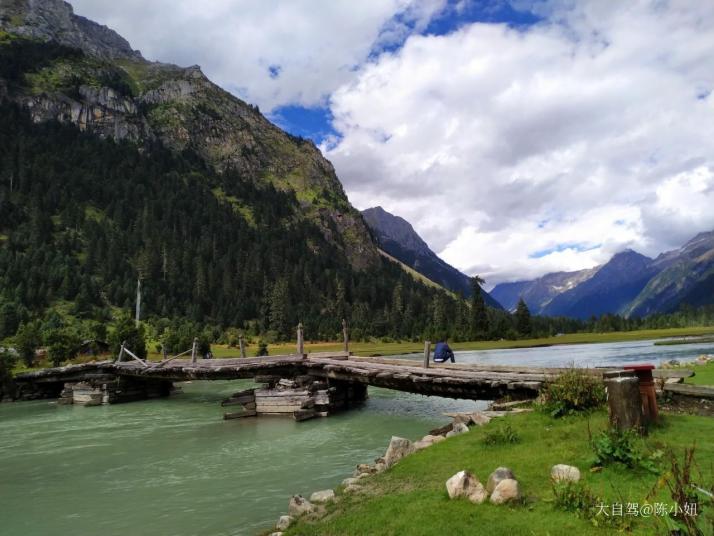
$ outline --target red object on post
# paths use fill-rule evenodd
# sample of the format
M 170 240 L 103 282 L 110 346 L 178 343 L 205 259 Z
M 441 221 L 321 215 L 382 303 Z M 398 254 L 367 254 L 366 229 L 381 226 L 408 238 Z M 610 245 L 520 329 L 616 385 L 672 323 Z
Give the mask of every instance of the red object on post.
M 655 367 L 652 365 L 644 364 L 642 365 L 633 365 L 622 367 L 626 370 L 630 370 L 634 371 L 638 378 L 644 419 L 649 422 L 656 422 L 658 418 L 658 411 L 656 399 L 655 386 L 652 371 Z

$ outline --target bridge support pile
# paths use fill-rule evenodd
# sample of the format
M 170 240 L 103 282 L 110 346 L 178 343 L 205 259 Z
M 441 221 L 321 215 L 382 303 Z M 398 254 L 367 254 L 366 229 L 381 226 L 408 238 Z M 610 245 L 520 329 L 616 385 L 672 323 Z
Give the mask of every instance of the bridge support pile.
M 257 376 L 256 381 L 264 385 L 260 388 L 241 391 L 222 402 L 222 406 L 240 406 L 240 411 L 223 414 L 225 419 L 229 419 L 267 415 L 291 415 L 297 422 L 317 417 L 326 417 L 333 413 L 365 400 L 368 393 L 365 385 L 339 381 L 321 381 L 305 374 L 291 378 L 281 378 L 277 376 Z

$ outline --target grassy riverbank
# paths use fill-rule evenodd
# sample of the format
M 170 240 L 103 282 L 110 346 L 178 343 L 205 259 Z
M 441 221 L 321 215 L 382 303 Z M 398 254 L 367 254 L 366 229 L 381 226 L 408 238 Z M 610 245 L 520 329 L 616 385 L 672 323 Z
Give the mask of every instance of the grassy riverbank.
M 666 338 L 714 335 L 714 327 L 694 327 L 692 328 L 679 328 L 602 333 L 585 333 L 567 334 L 554 337 L 514 340 L 480 341 L 449 343 L 454 350 L 481 350 L 538 347 L 557 345 L 620 342 Z M 423 342 L 386 342 L 372 341 L 370 342 L 351 342 L 350 349 L 355 355 L 372 356 L 383 356 L 423 352 Z M 305 346 L 308 352 L 336 351 L 342 349 L 342 342 L 307 342 Z M 295 352 L 295 343 L 270 344 L 268 350 L 271 355 L 287 354 Z M 211 345 L 215 357 L 234 357 L 238 355 L 238 349 L 220 345 Z M 248 355 L 255 355 L 257 344 L 253 344 L 248 347 Z M 152 358 L 159 359 L 159 354 L 154 352 Z M 148 346 L 153 352 L 155 344 Z
M 672 506 L 674 502 L 666 488 L 657 488 L 659 476 L 642 470 L 637 471 L 618 465 L 608 465 L 598 472 L 589 472 L 593 452 L 589 442 L 589 429 L 594 434 L 605 429 L 607 417 L 603 410 L 590 419 L 580 416 L 555 419 L 539 413 L 521 414 L 493 420 L 485 426 L 435 445 L 408 457 L 386 472 L 363 480 L 365 489 L 357 494 L 341 494 L 338 501 L 328 507 L 328 515 L 318 522 L 301 521 L 287 531 L 285 535 L 337 535 L 390 534 L 431 535 L 456 534 L 523 535 L 599 535 L 616 533 L 621 529 L 631 530 L 631 534 L 667 533 L 664 518 L 627 515 L 606 517 L 602 514 L 590 519 L 556 508 L 549 478 L 550 466 L 559 463 L 573 464 L 582 470 L 584 484 L 606 505 L 625 503 L 651 504 L 659 502 Z M 703 474 L 692 479 L 709 487 L 713 479 L 714 453 L 714 418 L 664 414 L 660 427 L 653 429 L 641 446 L 646 454 L 672 447 L 680 458 L 684 448 L 696 443 L 696 460 Z M 462 469 L 470 470 L 484 483 L 497 466 L 508 466 L 514 471 L 525 497 L 522 505 L 498 506 L 487 503 L 475 505 L 465 500 L 449 500 L 445 488 L 445 480 Z M 483 441 L 484 435 L 509 423 L 521 438 L 517 444 L 486 445 Z

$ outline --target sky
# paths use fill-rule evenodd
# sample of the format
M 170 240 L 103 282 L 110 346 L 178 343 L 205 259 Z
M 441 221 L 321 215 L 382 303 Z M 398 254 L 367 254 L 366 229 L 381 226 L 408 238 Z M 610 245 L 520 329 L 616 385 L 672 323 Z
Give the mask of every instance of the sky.
M 697 0 L 510 0 L 290 0 L 218 0 L 199 2 L 188 0 L 70 0 L 76 12 L 115 29 L 148 59 L 201 67 L 210 79 L 259 108 L 268 118 L 291 133 L 312 139 L 333 163 L 352 203 L 360 209 L 378 205 L 408 220 L 437 254 L 469 275 L 480 274 L 491 288 L 496 283 L 536 277 L 549 272 L 594 267 L 627 247 L 651 256 L 679 247 L 699 232 L 714 230 L 714 3 Z

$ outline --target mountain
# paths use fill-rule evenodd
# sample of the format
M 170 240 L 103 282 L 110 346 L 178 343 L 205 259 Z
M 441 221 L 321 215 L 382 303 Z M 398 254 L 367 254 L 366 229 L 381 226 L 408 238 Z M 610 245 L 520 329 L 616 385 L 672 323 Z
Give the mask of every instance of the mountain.
M 624 309 L 642 290 L 648 282 L 657 272 L 657 268 L 653 266 L 652 259 L 628 249 L 615 255 L 606 263 L 597 269 L 590 277 L 576 285 L 572 288 L 555 296 L 542 310 L 542 314 L 546 316 L 564 316 L 583 319 L 608 313 L 622 313 Z
M 404 219 L 390 213 L 378 206 L 361 211 L 364 219 L 376 238 L 378 243 L 383 251 L 432 281 L 454 292 L 461 293 L 465 296 L 471 295 L 470 281 L 469 277 L 439 258 L 416 232 L 410 223 Z M 500 304 L 486 292 L 482 290 L 485 302 L 492 307 L 501 308 Z
M 4 47 L 0 94 L 27 109 L 35 122 L 54 120 L 73 123 L 81 130 L 117 140 L 126 140 L 145 145 L 158 141 L 164 146 L 176 152 L 188 151 L 196 155 L 219 173 L 231 170 L 243 176 L 273 184 L 277 190 L 293 192 L 301 204 L 304 216 L 317 224 L 327 239 L 344 251 L 354 266 L 360 269 L 378 265 L 379 256 L 361 216 L 349 203 L 333 168 L 312 142 L 289 135 L 268 121 L 258 110 L 210 82 L 197 65 L 186 68 L 146 60 L 114 31 L 74 14 L 71 6 L 59 0 L 0 0 L 0 27 Z
M 583 319 L 608 313 L 631 317 L 642 317 L 656 313 L 668 313 L 676 310 L 683 305 L 697 307 L 714 304 L 714 231 L 701 233 L 680 248 L 660 254 L 657 258 L 652 259 L 631 250 L 626 250 L 615 255 L 604 265 L 583 271 L 551 273 L 535 280 L 499 284 L 490 293 L 508 310 L 513 310 L 519 298 L 523 297 L 532 312 L 546 316 L 564 316 Z
M 13 334 L 20 323 L 36 319 L 55 330 L 73 327 L 66 322 L 80 322 L 84 328 L 110 321 L 119 309 L 131 309 L 138 278 L 142 281 L 142 310 L 159 334 L 181 329 L 172 323 L 178 318 L 199 323 L 189 329 L 195 334 L 207 326 L 214 334 L 230 325 L 270 339 L 293 337 L 294 326 L 302 320 L 311 338 L 333 338 L 341 330 L 341 318 L 348 318 L 355 339 L 367 335 L 415 338 L 430 329 L 437 311 L 440 328 L 453 329 L 457 307 L 451 296 L 417 282 L 396 264 L 383 258 L 361 214 L 350 205 L 333 168 L 312 142 L 285 133 L 266 119 L 257 109 L 216 86 L 195 66 L 186 68 L 146 60 L 114 31 L 74 14 L 70 5 L 59 0 L 0 0 L 0 281 L 0 339 Z
M 663 254 L 655 259 L 654 264 L 660 270 L 623 311 L 629 316 L 644 316 L 657 312 L 672 312 L 684 303 L 694 306 L 714 304 L 714 231 L 699 234 L 680 248 Z
M 541 314 L 544 309 L 556 296 L 573 288 L 594 275 L 596 268 L 570 272 L 562 272 L 550 273 L 537 279 L 498 284 L 491 291 L 491 295 L 509 311 L 515 311 L 518 301 L 522 297 L 533 314 Z

